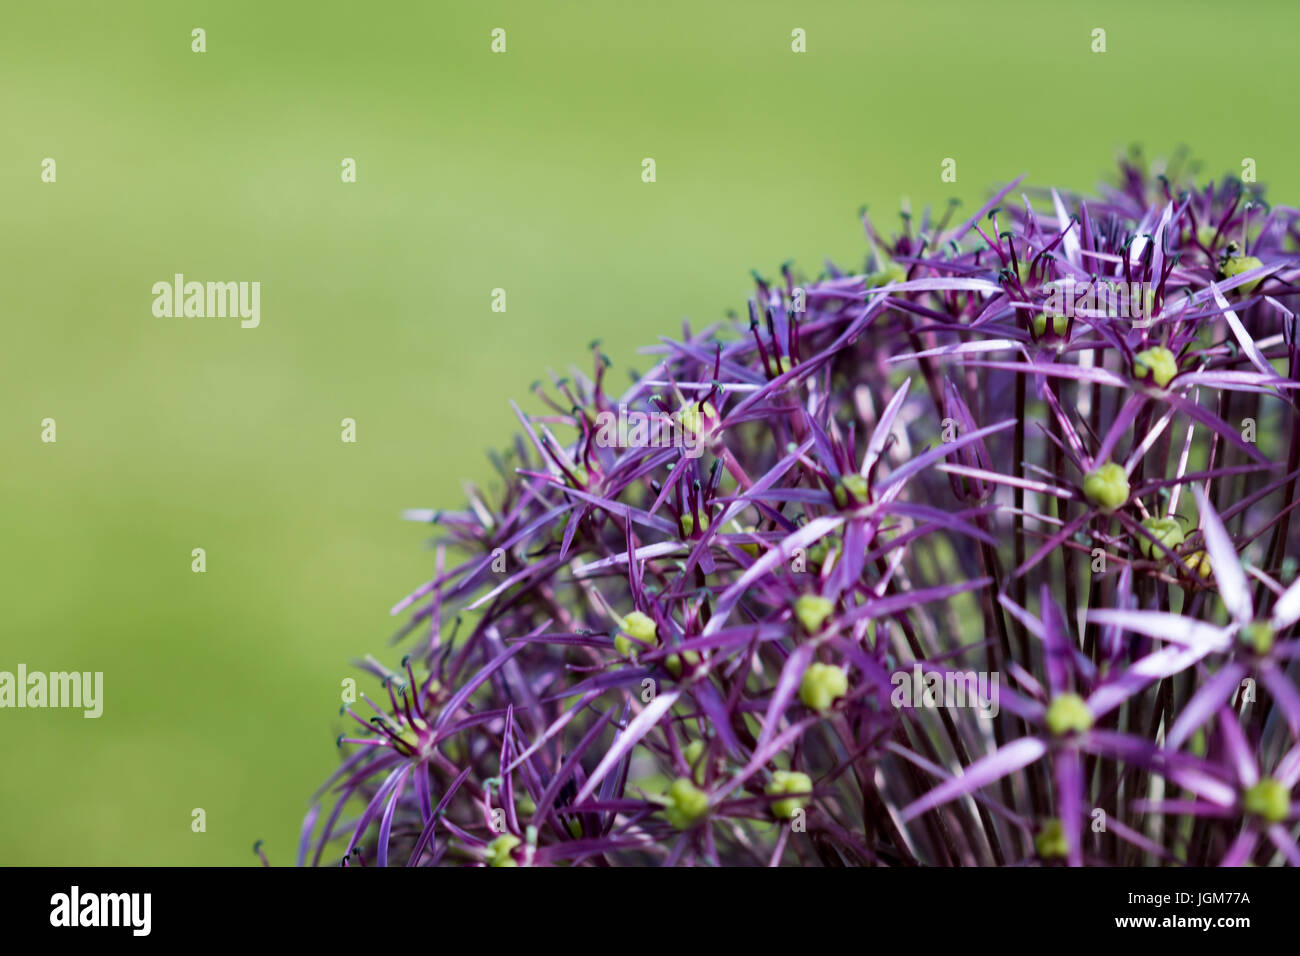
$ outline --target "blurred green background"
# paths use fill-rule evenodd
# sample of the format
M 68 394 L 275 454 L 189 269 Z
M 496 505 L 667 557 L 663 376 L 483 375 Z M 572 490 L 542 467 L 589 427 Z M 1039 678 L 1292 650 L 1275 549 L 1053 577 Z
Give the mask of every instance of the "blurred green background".
M 515 425 L 507 403 L 549 368 L 589 363 L 588 340 L 603 338 L 621 383 L 639 345 L 743 307 L 752 267 L 770 275 L 789 257 L 816 274 L 826 256 L 853 268 L 865 252 L 855 211 L 865 202 L 886 229 L 903 195 L 919 208 L 960 196 L 971 213 L 993 185 L 1025 171 L 1032 182 L 1092 188 L 1126 144 L 1141 140 L 1154 157 L 1186 142 L 1215 176 L 1253 158 L 1275 201 L 1300 199 L 1293 130 L 1297 5 L 1254 3 L 1248 17 L 1219 2 L 1142 4 L 739 2 L 567 3 L 69 3 L 7 0 L 0 9 L 0 494 L 0 669 L 104 671 L 105 715 L 88 721 L 77 711 L 0 710 L 0 864 L 249 864 L 258 837 L 275 863 L 292 863 L 306 798 L 335 765 L 340 683 L 366 651 L 394 663 L 388 607 L 432 573 L 427 528 L 398 520 L 402 507 L 459 507 L 464 479 L 487 479 L 486 447 L 505 444 Z M 261 327 L 243 330 L 235 319 L 155 319 L 151 285 L 178 272 L 198 281 L 261 281 Z M 507 29 L 507 53 L 489 52 L 491 28 Z M 342 158 L 357 159 L 358 182 L 340 182 Z M 340 442 L 342 418 L 356 419 L 358 443 Z M 957 159 L 957 183 L 939 181 L 943 158 Z M 641 158 L 657 160 L 657 183 L 641 182 Z M 190 572 L 194 547 L 207 549 L 207 573 Z M 191 53 L 192 28 L 206 29 L 207 53 Z M 45 417 L 57 419 L 57 444 L 40 442 Z M 43 158 L 57 160 L 57 183 L 40 182 Z M 507 313 L 489 310 L 495 287 L 507 289 Z M 806 30 L 807 53 L 791 53 L 793 28 Z M 1107 53 L 1090 52 L 1095 27 L 1106 29 Z M 207 811 L 207 832 L 190 830 L 195 807 Z

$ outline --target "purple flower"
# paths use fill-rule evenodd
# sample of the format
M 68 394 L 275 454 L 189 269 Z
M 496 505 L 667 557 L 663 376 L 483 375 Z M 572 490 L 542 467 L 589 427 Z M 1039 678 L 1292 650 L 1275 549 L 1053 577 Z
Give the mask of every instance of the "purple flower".
M 1300 847 L 1288 827 L 1300 820 L 1300 801 L 1293 801 L 1293 792 L 1300 779 L 1300 743 L 1292 747 L 1278 761 L 1272 775 L 1262 775 L 1254 748 L 1246 738 L 1235 712 L 1225 706 L 1218 711 L 1219 732 L 1214 742 L 1217 761 L 1177 756 L 1168 761 L 1164 773 L 1191 795 L 1191 799 L 1145 801 L 1145 809 L 1212 820 L 1237 833 L 1219 861 L 1222 866 L 1245 865 L 1265 838 L 1293 865 L 1300 865 Z
M 1005 187 L 969 219 L 907 215 L 891 239 L 862 217 L 871 254 L 858 271 L 756 278 L 746 320 L 690 327 L 644 351 L 652 364 L 616 392 L 609 358 L 593 343 L 593 369 L 540 385 L 491 490 L 472 489 L 464 511 L 407 511 L 406 518 L 436 526 L 432 577 L 394 606 L 408 648 L 397 670 L 365 660 L 381 691 L 345 708 L 344 757 L 305 819 L 299 862 L 356 865 L 864 865 L 1297 863 L 1295 786 L 1300 777 L 1300 593 L 1291 516 L 1300 469 L 1300 357 L 1295 340 L 1300 214 L 1233 179 L 1197 189 L 1173 168 L 1153 179 L 1128 160 L 1099 198 Z

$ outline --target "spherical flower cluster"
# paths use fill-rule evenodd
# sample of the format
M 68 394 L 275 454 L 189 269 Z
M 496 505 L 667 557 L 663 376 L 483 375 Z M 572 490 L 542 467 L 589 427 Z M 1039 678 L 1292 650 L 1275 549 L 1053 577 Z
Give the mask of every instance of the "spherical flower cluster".
M 863 215 L 869 254 L 862 271 L 756 278 L 746 323 L 733 319 L 666 338 L 646 352 L 654 364 L 615 394 L 608 358 L 593 344 L 594 369 L 541 385 L 509 455 L 496 458 L 500 487 L 472 491 L 464 511 L 408 512 L 438 532 L 433 577 L 396 605 L 408 647 L 399 669 L 366 659 L 382 691 L 346 709 L 345 756 L 305 821 L 299 862 L 356 865 L 662 865 L 1297 864 L 1300 765 L 1299 596 L 1292 514 L 1300 465 L 1300 352 L 1296 349 L 1300 216 L 1235 179 L 1198 187 L 1172 166 L 1153 177 L 1126 159 L 1117 184 L 1093 198 L 1007 186 L 970 218 L 908 214 L 889 240 Z

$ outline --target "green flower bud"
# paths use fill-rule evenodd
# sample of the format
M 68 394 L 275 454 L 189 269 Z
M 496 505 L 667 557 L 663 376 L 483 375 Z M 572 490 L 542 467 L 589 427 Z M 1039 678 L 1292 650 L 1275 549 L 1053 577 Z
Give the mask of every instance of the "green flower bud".
M 1220 262 L 1219 274 L 1222 279 L 1229 279 L 1264 265 L 1259 258 L 1251 256 L 1228 256 Z M 1235 291 L 1239 292 L 1243 296 L 1249 296 L 1263 279 L 1255 279 L 1237 287 Z
M 658 641 L 657 626 L 652 618 L 640 611 L 633 611 L 622 619 L 621 630 L 625 633 L 616 635 L 615 644 L 617 651 L 625 657 L 631 657 L 641 650 L 646 649 L 646 645 L 652 646 Z
M 1039 857 L 1043 859 L 1060 859 L 1068 856 L 1068 846 L 1064 829 L 1062 822 L 1056 818 L 1049 818 L 1044 823 L 1040 831 L 1034 838 L 1034 846 Z
M 667 795 L 667 803 L 664 811 L 669 821 L 679 829 L 686 829 L 706 815 L 708 811 L 708 798 L 706 793 L 698 788 L 690 779 L 683 777 L 677 779 L 670 785 Z
M 688 512 L 681 515 L 681 521 L 685 536 L 690 536 L 694 533 L 695 527 L 695 520 L 692 513 Z M 710 525 L 709 518 L 707 513 L 702 513 L 701 517 L 700 528 L 701 533 L 707 531 Z
M 1183 561 L 1193 573 L 1203 580 L 1208 580 L 1212 575 L 1212 567 L 1208 553 L 1203 550 L 1199 550 L 1187 556 Z
M 1017 272 L 1020 284 L 1027 287 L 1030 283 L 1030 275 L 1033 259 L 1028 257 L 1023 259 L 1018 259 L 1018 267 Z
M 1172 351 L 1162 346 L 1156 346 L 1137 353 L 1134 358 L 1133 367 L 1134 376 L 1140 380 L 1150 380 L 1159 387 L 1165 388 L 1178 372 L 1178 363 Z
M 831 533 L 813 543 L 808 548 L 806 554 L 809 562 L 814 565 L 819 566 L 825 563 L 833 547 L 838 552 L 841 546 L 841 542 L 837 534 Z
M 1032 321 L 1032 331 L 1035 339 L 1040 339 L 1046 336 L 1048 316 L 1044 313 L 1034 314 Z M 1063 337 L 1067 334 L 1068 326 L 1068 316 L 1061 314 L 1052 316 L 1052 326 L 1053 334 L 1058 337 Z
M 704 753 L 705 745 L 704 741 L 698 739 L 689 743 L 684 751 L 684 756 L 689 766 L 695 767 Z
M 901 282 L 906 281 L 907 273 L 907 267 L 892 260 L 885 260 L 877 271 L 870 273 L 867 278 L 867 287 L 871 288 L 883 286 L 893 282 Z
M 485 861 L 489 867 L 514 867 L 518 865 L 512 855 L 512 851 L 522 843 L 521 839 L 513 834 L 503 834 L 492 841 L 485 847 L 484 852 Z
M 1207 224 L 1199 227 L 1197 231 L 1197 239 L 1200 244 L 1207 249 L 1213 251 L 1213 244 L 1218 230 L 1216 226 Z
M 683 659 L 689 665 L 693 668 L 699 664 L 702 659 L 700 653 L 696 651 L 688 651 L 681 655 L 675 653 L 669 655 L 665 660 L 665 666 L 672 676 L 676 678 L 681 676 Z
M 801 796 L 789 797 L 775 801 L 770 805 L 773 815 L 780 819 L 791 819 L 804 807 L 806 796 L 812 789 L 812 780 L 807 774 L 795 771 L 778 770 L 774 772 L 772 780 L 765 789 L 767 795 L 792 794 L 800 794 Z
M 1063 736 L 1070 733 L 1083 733 L 1091 728 L 1094 718 L 1083 698 L 1076 694 L 1067 692 L 1057 695 L 1051 702 L 1046 712 L 1046 723 L 1050 732 L 1056 736 Z
M 803 594 L 795 602 L 794 614 L 806 631 L 811 634 L 819 630 L 826 619 L 833 612 L 833 602 L 823 596 L 811 594 Z
M 1243 793 L 1243 808 L 1249 813 L 1262 818 L 1269 823 L 1278 823 L 1286 819 L 1290 811 L 1289 791 L 1280 781 L 1270 778 L 1264 778 Z
M 839 507 L 844 508 L 848 506 L 851 500 L 857 503 L 866 503 L 868 496 L 868 488 L 866 479 L 861 475 L 853 473 L 843 475 L 834 488 L 833 497 Z
M 805 671 L 800 686 L 799 695 L 802 702 L 813 710 L 824 711 L 830 708 L 835 699 L 844 695 L 848 689 L 848 679 L 844 670 L 837 666 L 814 662 Z
M 1244 626 L 1239 633 L 1239 640 L 1260 655 L 1266 654 L 1272 649 L 1275 639 L 1275 633 L 1273 627 L 1266 621 L 1256 621 Z
M 741 550 L 753 558 L 757 558 L 763 553 L 764 547 L 760 542 L 745 542 L 738 545 Z M 745 527 L 744 531 L 748 533 L 756 533 L 758 528 Z
M 1086 499 L 1105 514 L 1110 514 L 1122 507 L 1128 499 L 1130 492 L 1130 487 L 1127 475 L 1122 466 L 1110 461 L 1085 476 L 1083 488 Z
M 1175 549 L 1185 541 L 1184 534 L 1180 523 L 1173 517 L 1157 517 L 1153 516 L 1142 521 L 1142 527 L 1148 530 L 1154 537 L 1171 550 Z M 1154 543 L 1146 537 L 1140 537 L 1138 543 L 1141 552 L 1145 558 L 1162 557 L 1164 553 L 1159 551 Z
M 698 434 L 704 424 L 705 418 L 714 419 L 718 416 L 716 410 L 710 402 L 693 402 L 683 405 L 678 414 L 680 426 L 687 432 L 691 434 Z

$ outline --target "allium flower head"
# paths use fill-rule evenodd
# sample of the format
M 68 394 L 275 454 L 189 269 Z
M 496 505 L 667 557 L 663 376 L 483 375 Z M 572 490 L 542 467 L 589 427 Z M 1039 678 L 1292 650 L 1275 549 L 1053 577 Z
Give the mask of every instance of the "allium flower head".
M 1300 600 L 1292 512 L 1300 469 L 1299 360 L 1295 339 L 1300 215 L 1234 179 L 1197 187 L 1174 164 L 1153 178 L 1129 160 L 1098 198 L 1009 184 L 969 218 L 906 215 L 891 238 L 862 216 L 869 254 L 859 270 L 756 277 L 746 315 L 662 338 L 623 388 L 597 342 L 590 367 L 540 387 L 490 490 L 472 489 L 464 511 L 407 511 L 437 534 L 432 577 L 397 603 L 405 654 L 396 670 L 368 657 L 379 692 L 347 710 L 342 762 L 305 821 L 300 862 L 381 865 L 755 865 L 1178 864 L 1299 862 L 1300 694 L 1296 686 Z

